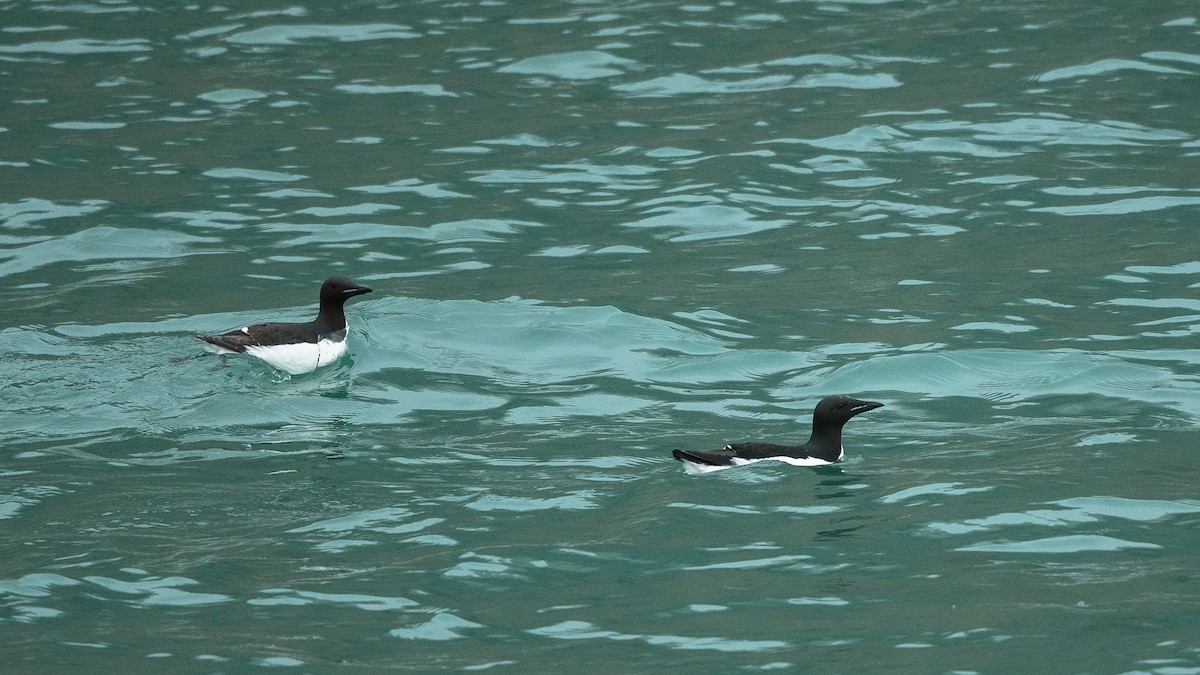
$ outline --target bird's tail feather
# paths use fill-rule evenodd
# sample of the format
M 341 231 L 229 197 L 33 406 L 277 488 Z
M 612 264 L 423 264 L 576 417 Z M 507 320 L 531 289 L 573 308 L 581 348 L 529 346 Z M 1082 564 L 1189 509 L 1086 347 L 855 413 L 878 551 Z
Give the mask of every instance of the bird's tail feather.
M 676 460 L 714 466 L 721 466 L 726 463 L 716 461 L 712 458 L 705 456 L 705 453 L 676 449 L 672 451 L 673 456 Z

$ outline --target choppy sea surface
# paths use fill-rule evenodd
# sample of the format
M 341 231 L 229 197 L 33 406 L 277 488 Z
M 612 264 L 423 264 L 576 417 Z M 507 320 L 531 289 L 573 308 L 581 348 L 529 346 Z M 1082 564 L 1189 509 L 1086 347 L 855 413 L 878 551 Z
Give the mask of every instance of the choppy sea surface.
M 146 3 L 139 0 L 0 1 L 0 661 L 9 672 L 623 672 L 1200 673 L 1200 9 L 1192 0 L 1145 3 L 837 0 Z M 288 377 L 253 359 L 207 355 L 193 336 L 266 320 L 309 320 L 321 280 L 342 273 L 376 290 L 347 304 L 352 340 L 347 357 L 310 375 Z M 835 392 L 886 403 L 846 426 L 846 462 L 813 470 L 769 463 L 703 476 L 686 476 L 669 451 L 743 440 L 804 441 L 815 401 Z

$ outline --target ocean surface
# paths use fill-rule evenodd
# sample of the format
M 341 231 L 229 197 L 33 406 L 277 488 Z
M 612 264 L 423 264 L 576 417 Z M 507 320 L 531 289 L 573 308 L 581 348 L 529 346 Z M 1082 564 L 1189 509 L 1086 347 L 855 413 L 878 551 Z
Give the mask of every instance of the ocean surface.
M 859 0 L 274 2 L 213 4 L 124 0 L 0 0 L 0 671 L 18 673 L 474 672 L 517 673 L 1200 673 L 1200 7 L 1192 0 L 1148 2 Z M 376 289 L 348 303 L 351 347 L 337 364 L 294 378 L 253 359 L 207 354 L 194 336 L 267 320 L 310 320 L 321 280 L 338 273 Z M 712 449 L 732 440 L 805 441 L 815 401 L 838 392 L 886 404 L 846 425 L 846 462 L 816 470 L 769 463 L 702 476 L 685 475 L 671 448 Z

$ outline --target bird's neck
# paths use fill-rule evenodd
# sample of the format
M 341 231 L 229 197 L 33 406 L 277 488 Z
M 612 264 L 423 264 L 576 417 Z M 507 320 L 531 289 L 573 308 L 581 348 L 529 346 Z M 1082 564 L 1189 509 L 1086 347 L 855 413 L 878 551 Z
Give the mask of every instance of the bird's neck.
M 334 303 L 336 304 L 322 306 L 315 321 L 318 329 L 322 334 L 344 330 L 346 326 L 344 307 L 342 303 Z
M 814 424 L 813 432 L 807 444 L 810 455 L 832 462 L 836 461 L 842 456 L 842 442 L 841 427 L 824 427 Z

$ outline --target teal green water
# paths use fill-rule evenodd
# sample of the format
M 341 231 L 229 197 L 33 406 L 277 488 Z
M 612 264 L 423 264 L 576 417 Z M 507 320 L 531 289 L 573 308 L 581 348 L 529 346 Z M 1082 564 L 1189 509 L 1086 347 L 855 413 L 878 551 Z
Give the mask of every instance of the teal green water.
M 1200 13 L 1193 2 L 498 2 L 311 3 L 235 5 L 51 0 L 0 4 L 0 485 L 0 658 L 12 672 L 626 672 L 1199 673 L 1200 433 Z M 192 336 L 258 321 L 309 319 L 321 279 L 343 273 L 377 290 L 347 306 L 353 331 L 348 357 L 311 375 L 288 377 L 246 357 L 222 362 Z M 847 462 L 818 470 L 766 465 L 689 478 L 669 452 L 742 440 L 804 440 L 813 404 L 833 392 L 885 402 L 846 427 Z

